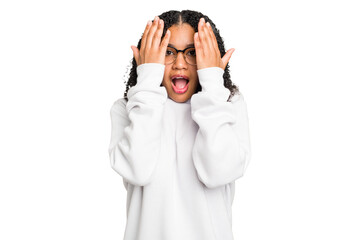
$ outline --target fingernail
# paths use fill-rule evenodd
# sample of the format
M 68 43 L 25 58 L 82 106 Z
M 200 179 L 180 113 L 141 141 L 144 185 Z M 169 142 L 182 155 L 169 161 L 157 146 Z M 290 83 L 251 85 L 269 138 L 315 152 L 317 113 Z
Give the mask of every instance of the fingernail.
M 147 25 L 151 25 L 152 21 L 150 19 L 147 23 Z

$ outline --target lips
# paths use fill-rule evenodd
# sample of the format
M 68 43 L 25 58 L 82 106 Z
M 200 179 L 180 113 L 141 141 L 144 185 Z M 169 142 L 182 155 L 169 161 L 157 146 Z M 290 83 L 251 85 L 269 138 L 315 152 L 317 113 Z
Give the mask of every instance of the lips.
M 181 78 L 187 80 L 187 83 L 189 81 L 189 77 L 185 75 L 182 75 L 179 74 L 171 76 L 171 80 L 174 81 L 174 79 L 176 79 L 179 78 L 177 79 Z
M 177 93 L 183 93 L 187 91 L 189 82 L 189 77 L 185 75 L 182 75 L 179 74 L 171 76 L 172 86 L 173 90 Z

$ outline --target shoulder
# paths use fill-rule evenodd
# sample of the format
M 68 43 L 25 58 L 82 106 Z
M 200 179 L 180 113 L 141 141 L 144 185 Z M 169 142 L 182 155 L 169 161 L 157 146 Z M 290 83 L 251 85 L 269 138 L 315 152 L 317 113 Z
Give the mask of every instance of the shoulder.
M 122 113 L 126 111 L 126 107 L 127 101 L 123 96 L 122 98 L 120 98 L 113 102 L 113 103 L 110 110 L 111 113 Z
M 233 103 L 238 102 L 244 101 L 244 97 L 242 93 L 239 91 L 237 91 L 234 95 L 230 97 L 229 101 Z

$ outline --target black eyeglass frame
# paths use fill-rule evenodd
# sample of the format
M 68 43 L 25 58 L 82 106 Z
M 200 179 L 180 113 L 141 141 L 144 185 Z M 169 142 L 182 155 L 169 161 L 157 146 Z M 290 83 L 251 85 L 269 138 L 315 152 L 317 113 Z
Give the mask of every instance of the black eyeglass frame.
M 188 63 L 188 61 L 186 59 L 185 51 L 192 48 L 196 49 L 194 48 L 196 47 L 192 46 L 188 47 L 182 50 L 179 50 L 174 47 L 170 46 L 166 47 L 169 48 L 171 48 L 175 50 L 176 52 L 176 57 L 173 59 L 175 60 L 170 63 L 164 64 L 167 65 L 171 64 L 175 62 L 179 52 L 182 52 L 183 54 L 184 60 L 185 60 L 187 64 L 195 66 L 196 65 L 198 64 L 194 63 L 196 64 L 192 64 Z

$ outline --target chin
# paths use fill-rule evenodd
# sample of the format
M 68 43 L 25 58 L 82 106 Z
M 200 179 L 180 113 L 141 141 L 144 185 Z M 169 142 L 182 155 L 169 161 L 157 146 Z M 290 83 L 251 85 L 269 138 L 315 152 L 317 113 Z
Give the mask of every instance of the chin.
M 179 103 L 183 103 L 190 99 L 192 97 L 190 96 L 181 96 L 175 95 L 177 96 L 169 96 L 172 100 Z
M 196 83 L 196 85 L 190 83 L 186 92 L 182 93 L 177 93 L 175 92 L 171 83 L 171 80 L 170 83 L 166 82 L 165 84 L 164 82 L 160 85 L 165 87 L 167 91 L 168 95 L 168 97 L 174 101 L 179 103 L 183 103 L 189 100 L 192 96 L 194 94 L 200 91 L 201 89 L 201 87 L 199 83 Z

